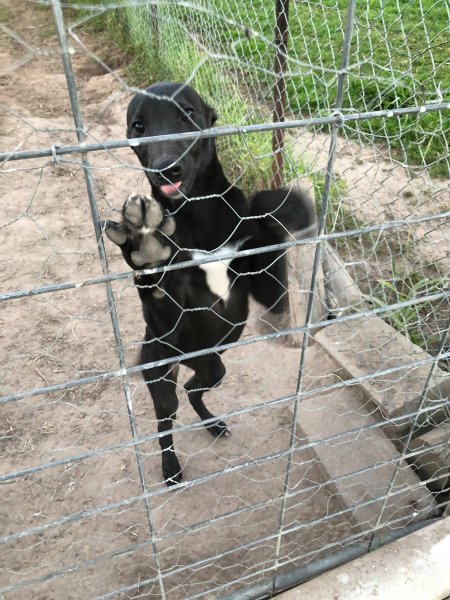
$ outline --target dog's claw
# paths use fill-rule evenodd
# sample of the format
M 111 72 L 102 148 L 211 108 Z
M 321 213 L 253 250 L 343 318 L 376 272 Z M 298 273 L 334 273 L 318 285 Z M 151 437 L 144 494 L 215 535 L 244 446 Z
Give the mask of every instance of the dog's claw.
M 225 422 L 221 421 L 217 421 L 205 426 L 211 434 L 215 437 L 231 437 L 231 432 Z
M 176 227 L 174 218 L 168 216 L 160 228 L 163 233 L 167 236 L 171 237 L 175 232 Z
M 155 229 L 159 227 L 162 223 L 164 217 L 163 212 L 158 202 L 152 198 L 146 197 L 143 199 L 144 203 L 144 210 L 145 212 L 144 217 L 146 226 L 151 229 Z

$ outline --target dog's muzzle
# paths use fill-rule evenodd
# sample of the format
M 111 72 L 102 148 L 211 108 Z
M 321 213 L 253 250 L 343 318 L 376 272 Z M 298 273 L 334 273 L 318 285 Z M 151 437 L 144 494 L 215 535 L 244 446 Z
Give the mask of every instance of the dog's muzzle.
M 164 155 L 166 156 L 159 157 L 153 162 L 152 169 L 152 174 L 151 178 L 164 195 L 171 198 L 175 198 L 180 196 L 183 183 L 184 170 L 179 158 L 179 157 L 172 155 Z

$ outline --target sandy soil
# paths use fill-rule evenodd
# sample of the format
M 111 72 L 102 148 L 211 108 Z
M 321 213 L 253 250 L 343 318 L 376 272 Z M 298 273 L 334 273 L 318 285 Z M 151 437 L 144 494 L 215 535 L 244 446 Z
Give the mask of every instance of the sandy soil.
M 323 553 L 328 546 L 352 533 L 352 523 L 339 513 L 341 506 L 332 487 L 324 484 L 324 476 L 312 451 L 300 445 L 294 456 L 284 523 L 295 531 L 283 537 L 277 550 L 282 495 L 287 465 L 286 455 L 276 456 L 289 447 L 292 413 L 287 401 L 251 411 L 251 407 L 295 392 L 299 361 L 299 350 L 263 342 L 227 352 L 225 358 L 228 374 L 222 386 L 210 393 L 208 404 L 217 415 L 233 409 L 250 409 L 227 419 L 234 435 L 229 439 L 213 440 L 205 429 L 181 430 L 174 437 L 188 484 L 173 492 L 161 484 L 159 445 L 153 438 L 140 445 L 146 491 L 150 493 L 150 520 L 145 505 L 133 446 L 122 380 L 115 378 L 2 404 L 1 411 L 2 474 L 38 468 L 1 484 L 0 530 L 4 536 L 0 574 L 0 598 L 44 600 L 96 598 L 123 589 L 116 598 L 163 598 L 179 599 L 202 594 L 207 598 L 217 598 L 216 588 L 222 585 L 224 594 L 260 579 L 279 555 L 281 568 L 290 569 Z M 4 163 L 1 174 L 0 187 L 3 199 L 0 225 L 2 232 L 1 293 L 100 276 L 102 271 L 79 157 L 75 155 L 58 162 L 44 159 Z M 114 370 L 119 366 L 104 287 L 95 285 L 2 302 L 0 337 L 3 351 L 1 394 L 5 396 Z M 76 142 L 66 85 L 49 10 L 6 1 L 7 27 L 0 43 L 2 149 L 34 148 Z M 125 109 L 130 95 L 109 75 L 77 47 L 72 55 L 88 140 L 118 139 L 124 135 Z M 89 155 L 101 217 L 112 217 L 130 191 L 148 191 L 131 150 Z M 130 279 L 112 283 L 128 367 L 135 364 L 143 327 L 139 302 Z M 139 374 L 128 381 L 139 436 L 151 436 L 156 428 L 152 405 Z M 331 381 L 335 366 L 313 345 L 308 351 L 304 387 L 311 389 Z M 109 270 L 119 273 L 126 269 L 117 248 L 107 245 Z M 179 425 L 195 423 L 197 419 L 185 401 L 180 403 Z M 251 335 L 259 312 L 256 308 L 244 338 Z M 91 49 L 106 54 L 95 39 L 85 38 Z M 93 457 L 58 462 L 91 451 Z M 213 475 L 226 467 L 226 475 Z M 245 581 L 230 586 L 239 577 Z

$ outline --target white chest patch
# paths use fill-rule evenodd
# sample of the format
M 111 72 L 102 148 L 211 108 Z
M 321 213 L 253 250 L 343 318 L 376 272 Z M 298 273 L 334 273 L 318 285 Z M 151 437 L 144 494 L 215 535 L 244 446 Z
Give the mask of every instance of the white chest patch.
M 228 259 L 222 258 L 233 252 L 237 251 L 245 241 L 244 239 L 234 243 L 225 245 L 219 250 L 215 252 L 209 252 L 195 251 L 191 254 L 193 259 L 198 259 L 206 257 L 214 257 L 217 261 L 198 265 L 206 274 L 206 282 L 212 293 L 217 294 L 224 302 L 228 299 L 230 291 L 230 280 L 228 276 L 228 268 L 232 259 Z

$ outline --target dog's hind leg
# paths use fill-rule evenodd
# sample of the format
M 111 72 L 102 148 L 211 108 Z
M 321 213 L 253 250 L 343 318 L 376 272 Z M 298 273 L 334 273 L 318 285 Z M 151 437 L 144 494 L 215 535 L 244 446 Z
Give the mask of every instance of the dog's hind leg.
M 251 293 L 255 299 L 266 307 L 274 314 L 279 314 L 286 310 L 288 303 L 286 251 L 279 250 L 271 252 L 252 255 L 249 260 L 250 265 L 249 270 L 252 274 L 249 276 Z M 258 236 L 254 236 L 253 247 L 259 247 L 280 243 L 282 240 L 267 233 L 264 235 Z
M 190 402 L 192 406 L 199 416 L 201 420 L 215 419 L 214 415 L 208 410 L 204 403 L 202 398 L 204 393 L 220 384 L 225 374 L 226 370 L 221 359 L 218 355 L 202 357 L 183 363 L 196 371 L 189 381 L 184 386 Z M 230 435 L 230 431 L 225 422 L 220 420 L 216 420 L 205 424 L 205 426 L 212 435 L 216 437 Z
M 274 245 L 294 239 L 296 233 L 309 227 L 314 221 L 314 212 L 311 200 L 304 190 L 296 187 L 288 190 L 267 190 L 256 194 L 252 200 L 251 207 L 251 214 L 255 219 L 257 232 L 253 237 L 249 246 L 253 248 Z M 265 306 L 273 313 L 280 313 L 288 307 L 287 273 L 286 250 L 280 249 L 275 251 L 251 256 L 249 260 L 250 264 L 250 271 L 254 273 L 250 278 L 251 291 L 254 298 Z
M 144 378 L 153 400 L 156 415 L 158 422 L 158 433 L 165 433 L 171 430 L 176 418 L 176 412 L 178 408 L 178 398 L 176 392 L 176 377 L 178 369 L 178 365 L 168 365 L 149 369 L 143 371 Z M 173 438 L 172 434 L 167 434 L 159 438 L 159 442 L 162 453 L 162 469 L 164 480 L 168 486 L 177 484 L 182 481 L 182 470 L 174 449 Z M 151 347 L 144 345 L 141 357 L 143 363 L 151 362 L 155 357 L 151 351 Z

